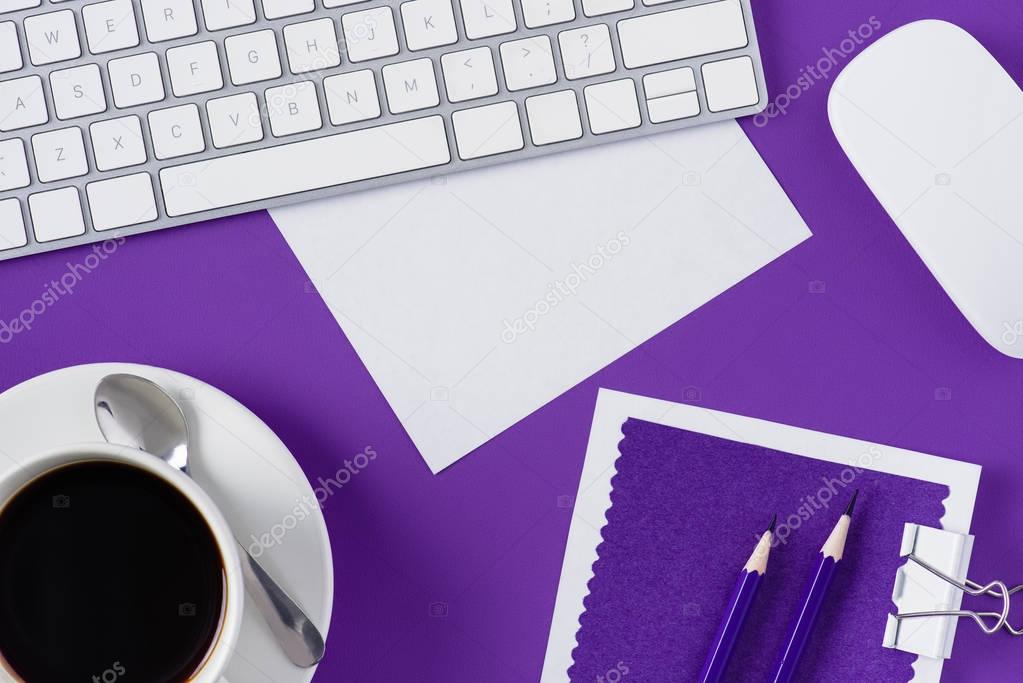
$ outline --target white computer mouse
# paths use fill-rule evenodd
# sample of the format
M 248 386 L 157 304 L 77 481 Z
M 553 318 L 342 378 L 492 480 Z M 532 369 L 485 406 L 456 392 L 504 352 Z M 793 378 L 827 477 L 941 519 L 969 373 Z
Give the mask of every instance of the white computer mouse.
M 1023 359 L 1023 92 L 985 48 L 965 30 L 944 21 L 925 20 L 906 25 L 879 39 L 848 64 L 835 81 L 829 96 L 828 113 L 835 135 L 854 166 L 959 309 L 986 341 L 1006 355 Z

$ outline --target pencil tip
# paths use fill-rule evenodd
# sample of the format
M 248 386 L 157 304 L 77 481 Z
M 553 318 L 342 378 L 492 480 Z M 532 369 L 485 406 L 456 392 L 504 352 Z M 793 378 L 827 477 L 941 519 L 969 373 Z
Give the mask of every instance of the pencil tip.
M 772 533 L 774 532 L 776 524 L 777 518 L 777 514 L 775 514 L 772 519 L 767 530 L 767 532 Z
M 858 496 L 858 488 L 854 493 L 845 511 L 843 514 L 851 516 L 853 509 Z

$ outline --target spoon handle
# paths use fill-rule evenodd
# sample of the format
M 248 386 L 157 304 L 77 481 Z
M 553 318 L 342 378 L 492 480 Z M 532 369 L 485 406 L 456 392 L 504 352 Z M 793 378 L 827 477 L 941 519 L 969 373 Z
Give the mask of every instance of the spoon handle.
M 263 569 L 255 558 L 239 542 L 239 548 L 246 589 L 288 657 L 297 666 L 305 668 L 314 666 L 322 659 L 324 652 L 324 640 L 319 631 L 302 610 L 273 578 Z

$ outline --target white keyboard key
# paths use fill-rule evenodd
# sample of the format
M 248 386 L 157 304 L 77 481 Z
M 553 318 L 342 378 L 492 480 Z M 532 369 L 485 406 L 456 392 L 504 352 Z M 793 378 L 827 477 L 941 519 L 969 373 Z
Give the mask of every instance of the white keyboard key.
M 216 44 L 211 40 L 168 49 L 166 54 L 167 66 L 174 95 L 180 97 L 218 90 L 224 86 Z
M 264 15 L 267 19 L 274 19 L 302 14 L 311 12 L 315 9 L 314 0 L 262 0 Z
M 107 106 L 98 65 L 88 64 L 82 66 L 50 72 L 49 79 L 56 118 L 63 120 L 99 113 L 106 110 Z
M 475 108 L 457 111 L 451 116 L 459 157 L 465 160 L 493 155 L 521 149 L 524 144 L 517 108 L 515 102 L 503 102 Z
M 38 178 L 42 182 L 50 182 L 88 174 L 88 167 L 81 130 L 76 126 L 33 135 L 31 140 Z
M 357 4 L 368 1 L 369 0 L 324 0 L 323 4 L 325 8 L 332 8 Z
M 42 124 L 48 121 L 48 114 L 43 93 L 43 88 L 41 79 L 37 74 L 13 80 L 0 81 L 0 131 L 11 131 L 30 126 Z
M 401 10 L 404 32 L 409 50 L 415 51 L 454 43 L 458 40 L 451 0 L 413 0 L 401 4 Z
M 158 216 L 152 180 L 148 173 L 138 173 L 132 175 L 92 182 L 86 186 L 87 201 L 94 229 L 98 231 L 105 231 L 155 221 Z
M 163 100 L 165 95 L 158 59 L 155 53 L 149 52 L 112 60 L 108 64 L 111 89 L 115 105 L 120 109 Z
M 373 72 L 369 69 L 331 76 L 324 80 L 324 87 L 330 120 L 333 125 L 338 125 L 377 118 L 381 113 L 380 105 Z
M 580 138 L 583 134 L 579 110 L 575 93 L 570 90 L 556 92 L 529 97 L 525 101 L 530 133 L 533 144 L 540 146 Z
M 132 0 L 106 0 L 108 1 L 84 6 L 82 10 L 84 25 L 90 52 L 100 54 L 139 45 L 139 39 Z
M 81 57 L 81 50 L 78 38 L 74 12 L 68 9 L 46 14 L 36 15 L 25 18 L 23 24 L 31 62 L 35 65 L 42 65 Z
M 383 66 L 382 74 L 390 112 L 397 114 L 437 106 L 440 102 L 432 61 L 426 58 Z
M 154 111 L 147 114 L 154 154 L 157 159 L 163 160 L 198 153 L 204 150 L 205 146 L 198 108 L 194 103 Z
M 695 91 L 649 99 L 647 105 L 650 121 L 654 123 L 659 123 L 687 118 L 698 115 L 700 111 L 699 99 Z
M 15 199 L 0 200 L 0 251 L 21 247 L 27 245 L 27 234 L 19 201 Z
M 135 115 L 94 122 L 89 126 L 96 168 L 101 171 L 108 171 L 138 165 L 146 162 L 148 158 L 139 117 Z
M 0 13 L 14 12 L 15 11 L 41 6 L 41 0 L 0 0 Z
M 24 145 L 21 139 L 13 139 L 0 141 L 0 191 L 3 191 L 27 187 L 30 181 Z
M 587 27 L 563 31 L 558 36 L 566 78 L 572 80 L 613 72 L 616 69 L 609 30 L 604 23 Z
M 593 17 L 611 13 L 629 10 L 634 7 L 634 0 L 582 0 L 583 13 L 588 17 Z
M 500 46 L 501 58 L 506 84 L 509 91 L 515 91 L 554 83 L 557 79 L 553 57 L 553 49 L 549 37 L 544 35 L 504 43 Z
M 228 37 L 224 42 L 231 79 L 233 85 L 241 85 L 278 78 L 282 75 L 275 35 L 272 30 L 267 29 Z
M 9 21 L 0 23 L 0 73 L 8 72 L 17 70 L 23 67 L 23 62 L 20 49 L 20 42 L 18 36 L 16 25 Z
M 267 89 L 265 95 L 267 109 L 272 134 L 276 137 L 281 137 L 322 128 L 322 121 L 314 83 L 307 81 L 295 83 Z
M 217 148 L 224 148 L 259 141 L 264 137 L 260 113 L 255 95 L 251 93 L 241 93 L 230 96 L 211 100 L 206 103 L 207 113 L 213 145 Z
M 48 242 L 84 234 L 85 225 L 78 193 L 74 186 L 50 191 L 37 193 L 30 196 L 28 201 L 33 231 L 38 242 Z
M 683 67 L 649 74 L 643 76 L 643 84 L 646 97 L 650 99 L 690 92 L 697 89 L 694 70 L 690 67 Z
M 745 56 L 726 60 L 708 63 L 701 66 L 709 111 L 718 112 L 754 105 L 760 101 L 753 62 L 750 57 Z
M 537 28 L 574 20 L 576 16 L 573 0 L 522 0 L 522 6 L 525 25 L 530 28 Z
M 722 1 L 698 5 L 622 20 L 617 25 L 624 64 L 628 68 L 636 68 L 744 47 L 749 44 L 740 0 L 720 0 Z
M 197 20 L 192 0 L 141 0 L 145 29 L 149 41 L 154 43 L 194 35 L 198 32 Z
M 635 85 L 630 78 L 584 87 L 587 114 L 592 132 L 598 134 L 638 127 L 641 121 Z
M 212 31 L 252 24 L 257 19 L 253 0 L 201 0 L 203 14 L 207 29 Z
M 393 15 L 391 7 L 380 7 L 372 9 L 349 13 L 342 16 L 342 28 L 348 57 L 351 62 L 359 62 L 397 54 L 399 50 Z
M 339 66 L 341 62 L 341 58 L 337 35 L 333 21 L 329 17 L 285 26 L 283 31 L 291 73 L 298 74 Z
M 295 194 L 301 192 L 448 164 L 450 158 L 443 117 L 437 116 L 422 118 L 348 132 L 162 169 L 160 175 L 167 213 L 173 217 Z
M 460 0 L 466 36 L 470 39 L 475 39 L 510 33 L 516 30 L 517 25 L 511 0 Z
M 447 54 L 441 57 L 443 73 L 449 101 L 455 103 L 494 95 L 498 92 L 498 88 L 493 57 L 489 47 L 481 47 Z

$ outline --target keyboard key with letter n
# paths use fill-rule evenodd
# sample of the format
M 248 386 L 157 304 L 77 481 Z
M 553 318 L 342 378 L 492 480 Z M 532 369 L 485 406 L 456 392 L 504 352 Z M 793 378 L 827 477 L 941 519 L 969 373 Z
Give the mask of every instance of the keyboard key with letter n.
M 433 116 L 288 144 L 166 168 L 160 171 L 160 179 L 168 215 L 173 217 L 237 205 L 447 164 L 451 160 L 442 117 Z

